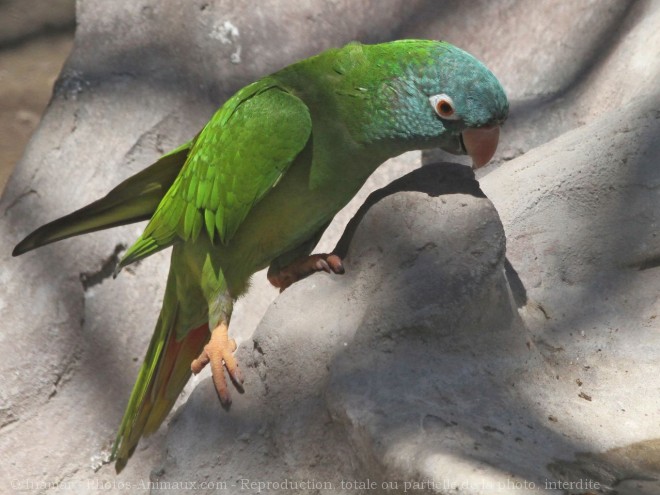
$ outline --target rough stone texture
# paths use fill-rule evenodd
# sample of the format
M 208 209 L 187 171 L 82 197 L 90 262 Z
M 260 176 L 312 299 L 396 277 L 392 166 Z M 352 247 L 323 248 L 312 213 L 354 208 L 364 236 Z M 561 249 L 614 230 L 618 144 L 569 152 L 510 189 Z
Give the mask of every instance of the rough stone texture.
M 0 350 L 0 492 L 27 488 L 42 492 L 110 493 L 145 492 L 147 481 L 228 483 L 226 493 L 241 493 L 240 477 L 258 482 L 311 479 L 336 483 L 332 493 L 379 493 L 340 485 L 342 480 L 389 482 L 437 482 L 414 492 L 473 493 L 524 493 L 532 481 L 539 490 L 557 494 L 544 482 L 591 480 L 625 493 L 657 493 L 659 423 L 658 225 L 659 37 L 660 1 L 553 2 L 265 1 L 257 5 L 219 0 L 111 2 L 88 0 L 78 4 L 75 48 L 56 86 L 53 102 L 2 196 L 0 223 Z M 283 293 L 251 336 L 272 295 L 260 276 L 231 327 L 243 343 L 237 352 L 246 369 L 247 389 L 224 414 L 205 375 L 194 380 L 183 398 L 199 383 L 169 426 L 143 442 L 121 477 L 104 463 L 157 315 L 167 269 L 165 252 L 109 281 L 113 259 L 141 231 L 138 225 L 69 240 L 13 260 L 9 254 L 16 241 L 39 224 L 87 203 L 167 150 L 191 136 L 230 93 L 251 80 L 292 61 L 349 40 L 376 41 L 405 37 L 443 37 L 475 53 L 496 72 L 512 97 L 512 115 L 495 162 L 481 182 L 491 204 L 455 166 L 429 180 L 424 167 L 403 189 L 450 182 L 439 197 L 409 190 L 388 196 L 370 209 L 353 232 L 345 277 L 314 276 Z M 417 166 L 420 154 L 409 154 L 385 165 L 368 187 L 381 186 Z M 366 196 L 363 190 L 321 242 L 330 248 Z
M 658 451 L 660 399 L 658 352 L 660 348 L 660 323 L 656 320 L 660 309 L 660 284 L 657 271 L 660 264 L 660 171 L 658 159 L 660 155 L 660 92 L 655 92 L 620 109 L 619 119 L 602 118 L 534 150 L 483 179 L 482 187 L 499 211 L 507 232 L 507 253 L 527 292 L 528 302 L 520 313 L 547 365 L 557 374 L 552 387 L 540 388 L 536 382 L 526 385 L 531 398 L 544 390 L 540 405 L 558 420 L 552 429 L 569 441 L 569 447 L 553 451 L 546 446 L 538 458 L 556 478 L 593 478 L 624 493 L 658 493 L 660 468 Z

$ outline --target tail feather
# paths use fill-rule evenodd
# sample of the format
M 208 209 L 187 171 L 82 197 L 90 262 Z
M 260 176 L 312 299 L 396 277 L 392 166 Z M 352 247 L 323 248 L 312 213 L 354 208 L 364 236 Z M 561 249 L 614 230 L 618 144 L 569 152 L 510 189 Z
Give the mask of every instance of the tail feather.
M 141 437 L 155 432 L 170 412 L 191 374 L 191 364 L 201 353 L 210 336 L 209 325 L 215 325 L 218 316 L 229 322 L 233 301 L 229 295 L 222 271 L 208 273 L 208 260 L 210 240 L 194 243 L 176 243 L 172 251 L 170 269 L 160 315 L 142 366 L 121 423 L 111 456 L 117 472 L 121 471 L 134 451 Z
M 158 375 L 154 380 L 155 384 L 152 388 L 153 396 L 153 403 L 150 414 L 144 428 L 144 435 L 149 435 L 157 430 L 164 420 L 179 396 L 181 391 L 191 377 L 191 362 L 200 355 L 204 346 L 208 341 L 210 336 L 208 324 L 204 324 L 189 332 L 183 340 L 177 342 L 175 338 L 170 339 L 163 355 L 163 363 Z
M 157 331 L 154 335 L 127 406 L 111 455 L 111 460 L 116 461 L 116 472 L 121 471 L 133 453 L 141 437 L 155 432 L 171 410 L 191 374 L 190 364 L 202 351 L 209 338 L 208 324 L 203 324 L 187 333 L 183 339 L 177 341 L 176 334 L 172 326 L 165 332 Z
M 14 248 L 12 255 L 17 256 L 38 247 L 74 236 L 149 219 L 153 214 L 161 200 L 174 181 L 184 164 L 193 142 L 193 140 L 172 151 L 144 170 L 126 180 L 112 190 L 104 197 L 68 215 L 42 226 L 30 234 Z
M 143 363 L 132 391 L 112 450 L 111 459 L 116 461 L 116 469 L 119 473 L 126 464 L 142 436 L 155 432 L 170 412 L 191 374 L 191 363 L 202 351 L 210 336 L 208 324 L 208 305 L 201 292 L 196 289 L 194 276 L 185 269 L 185 264 L 176 261 L 181 254 L 176 248 L 172 255 L 172 260 L 161 311 L 157 324 Z

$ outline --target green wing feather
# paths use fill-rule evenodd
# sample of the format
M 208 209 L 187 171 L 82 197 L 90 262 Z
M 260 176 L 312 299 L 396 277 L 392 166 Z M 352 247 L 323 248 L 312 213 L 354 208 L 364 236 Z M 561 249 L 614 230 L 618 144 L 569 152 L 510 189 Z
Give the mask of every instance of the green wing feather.
M 16 256 L 41 246 L 74 236 L 144 220 L 151 218 L 165 193 L 171 186 L 184 165 L 193 142 L 191 141 L 165 155 L 154 164 L 123 182 L 112 190 L 104 197 L 72 213 L 40 227 L 29 235 L 16 246 L 12 254 Z
M 155 214 L 142 235 L 128 251 L 120 263 L 121 267 L 168 247 L 178 240 L 195 240 L 204 231 L 213 242 L 217 239 L 226 244 L 233 236 L 253 206 L 273 188 L 308 142 L 311 131 L 311 118 L 308 109 L 300 99 L 282 89 L 272 80 L 264 79 L 241 90 L 220 109 L 200 133 L 180 174 L 161 202 Z

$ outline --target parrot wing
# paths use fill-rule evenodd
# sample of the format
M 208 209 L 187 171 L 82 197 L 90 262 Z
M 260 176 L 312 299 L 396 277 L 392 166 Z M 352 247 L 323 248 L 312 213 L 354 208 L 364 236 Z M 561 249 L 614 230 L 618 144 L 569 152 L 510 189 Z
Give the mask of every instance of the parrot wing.
M 165 193 L 170 187 L 181 170 L 192 146 L 194 139 L 165 155 L 149 167 L 126 180 L 112 190 L 104 197 L 72 213 L 40 227 L 25 238 L 14 249 L 13 256 L 17 256 L 38 247 L 57 241 L 78 235 L 149 219 L 153 214 Z
M 264 79 L 241 90 L 220 109 L 200 133 L 181 172 L 163 199 L 143 234 L 127 252 L 120 263 L 119 268 L 150 255 L 173 244 L 177 239 L 194 241 L 204 229 L 213 242 L 217 238 L 225 244 L 231 239 L 253 206 L 257 203 L 273 188 L 308 142 L 312 127 L 309 109 L 300 99 L 281 88 L 272 80 Z

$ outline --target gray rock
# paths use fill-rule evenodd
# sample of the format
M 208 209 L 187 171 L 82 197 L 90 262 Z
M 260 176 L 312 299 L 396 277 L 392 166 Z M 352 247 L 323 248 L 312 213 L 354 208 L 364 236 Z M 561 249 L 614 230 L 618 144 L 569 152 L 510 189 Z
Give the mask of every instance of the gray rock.
M 616 486 L 621 493 L 657 493 L 660 489 L 656 440 L 660 435 L 657 415 L 660 408 L 660 385 L 655 377 L 660 373 L 656 354 L 660 348 L 660 324 L 657 320 L 660 289 L 657 274 L 660 258 L 658 231 L 660 204 L 660 171 L 658 167 L 660 120 L 660 102 L 657 91 L 620 109 L 618 120 L 606 116 L 536 149 L 483 179 L 481 185 L 500 213 L 507 233 L 509 257 L 527 291 L 528 302 L 520 311 L 537 347 L 557 378 L 549 387 L 540 388 L 536 382 L 529 383 L 529 398 L 558 420 L 553 429 L 574 444 L 572 449 L 538 451 L 538 464 L 547 466 L 552 479 L 595 479 L 603 485 Z
M 0 202 L 0 318 L 4 325 L 0 338 L 0 450 L 3 454 L 1 492 L 24 488 L 66 493 L 143 492 L 147 481 L 206 481 L 231 483 L 313 479 L 338 483 L 336 492 L 360 493 L 361 487 L 341 486 L 341 480 L 387 482 L 441 481 L 449 486 L 417 486 L 430 492 L 473 493 L 534 487 L 552 493 L 546 482 L 590 480 L 626 493 L 657 493 L 658 401 L 658 238 L 657 137 L 658 133 L 658 1 L 630 2 L 443 2 L 266 1 L 257 6 L 231 1 L 107 2 L 78 2 L 76 46 L 55 88 L 53 100 Z M 17 259 L 8 257 L 14 243 L 34 227 L 87 203 L 195 133 L 220 103 L 238 87 L 297 59 L 350 40 L 375 41 L 406 37 L 446 38 L 481 57 L 503 81 L 512 98 L 512 111 L 496 161 L 506 165 L 485 175 L 482 186 L 498 211 L 507 235 L 507 265 L 501 224 L 491 202 L 462 188 L 436 198 L 409 191 L 389 196 L 366 212 L 352 239 L 345 277 L 314 276 L 279 296 L 253 337 L 252 331 L 275 292 L 265 287 L 263 273 L 231 325 L 243 342 L 237 354 L 246 367 L 247 387 L 227 415 L 220 408 L 206 375 L 193 380 L 181 400 L 191 397 L 169 427 L 143 442 L 125 471 L 118 478 L 105 460 L 157 316 L 167 269 L 167 253 L 162 253 L 111 282 L 107 277 L 112 259 L 139 234 L 140 224 L 69 240 Z M 367 187 L 371 190 L 418 166 L 418 153 L 387 163 Z M 329 230 L 319 250 L 329 250 L 368 194 L 366 188 Z

